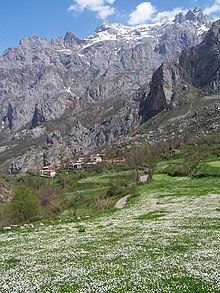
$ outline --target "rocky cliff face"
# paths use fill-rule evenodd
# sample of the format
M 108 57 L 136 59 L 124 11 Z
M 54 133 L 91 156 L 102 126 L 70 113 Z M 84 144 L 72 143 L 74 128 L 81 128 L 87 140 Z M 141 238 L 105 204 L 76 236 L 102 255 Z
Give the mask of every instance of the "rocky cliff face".
M 117 24 L 112 24 L 100 26 L 93 35 L 84 40 L 80 40 L 71 33 L 67 33 L 64 38 L 58 38 L 49 42 L 46 38 L 31 37 L 21 40 L 19 46 L 7 49 L 0 58 L 0 120 L 4 121 L 11 131 L 16 131 L 22 127 L 32 127 L 49 120 L 58 118 L 69 108 L 77 112 L 90 102 L 96 102 L 125 94 L 129 96 L 141 86 L 150 80 L 153 73 L 163 60 L 175 58 L 183 49 L 196 44 L 202 40 L 203 34 L 209 27 L 210 23 L 200 10 L 195 10 L 185 14 L 181 13 L 173 20 L 161 24 L 132 27 L 127 27 Z
M 154 74 L 149 97 L 145 99 L 149 90 L 148 84 L 153 73 L 163 61 L 174 60 L 182 50 L 200 43 L 204 39 L 205 35 L 211 24 L 201 10 L 196 9 L 185 13 L 180 13 L 174 19 L 155 25 L 145 25 L 134 27 L 128 27 L 117 24 L 109 24 L 98 27 L 95 33 L 86 39 L 80 40 L 69 32 L 62 38 L 53 39 L 50 43 L 46 38 L 32 37 L 21 40 L 19 46 L 8 48 L 0 58 L 0 122 L 2 126 L 0 136 L 3 147 L 5 138 L 12 138 L 14 147 L 9 156 L 19 157 L 19 162 L 23 169 L 33 168 L 33 161 L 36 166 L 44 161 L 55 162 L 70 157 L 76 152 L 90 151 L 113 142 L 139 125 L 141 119 L 147 119 L 168 106 L 173 106 L 173 91 L 182 77 L 177 65 L 172 65 L 171 72 L 167 62 Z M 19 147 L 25 139 L 26 144 L 22 154 Z M 184 70 L 184 61 L 180 61 Z M 158 87 L 154 84 L 158 81 Z M 139 102 L 141 107 L 139 112 Z
M 184 50 L 176 62 L 169 63 L 165 62 L 159 67 L 153 75 L 149 94 L 142 96 L 140 111 L 142 118 L 142 123 L 151 117 L 165 109 L 169 109 L 176 106 L 189 102 L 191 98 L 188 94 L 188 84 L 192 85 L 196 88 L 208 94 L 218 91 L 220 88 L 220 81 L 219 77 L 220 65 L 220 21 L 216 21 L 211 28 L 202 42 L 196 46 Z M 182 99 L 178 99 L 181 95 Z
M 184 52 L 179 59 L 179 64 L 181 68 L 183 68 L 186 73 L 185 79 L 189 80 L 194 86 L 200 88 L 206 92 L 209 93 L 216 91 L 220 89 L 219 75 L 220 67 L 220 21 L 216 21 L 212 26 L 202 43 L 195 47 L 189 49 Z

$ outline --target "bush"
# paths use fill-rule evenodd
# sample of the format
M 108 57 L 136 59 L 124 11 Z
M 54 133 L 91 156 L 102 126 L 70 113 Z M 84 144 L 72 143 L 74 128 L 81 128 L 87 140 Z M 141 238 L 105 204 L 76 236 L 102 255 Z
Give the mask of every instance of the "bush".
M 165 171 L 168 175 L 173 176 L 186 176 L 191 175 L 191 168 L 187 165 L 183 165 L 185 164 L 178 166 L 170 166 L 165 169 Z
M 111 207 L 111 200 L 105 195 L 101 195 L 99 196 L 94 199 L 95 201 L 94 205 L 96 210 L 101 211 L 107 209 Z
M 64 191 L 61 187 L 55 187 L 48 184 L 45 184 L 41 186 L 37 192 L 37 195 L 39 199 L 40 203 L 41 206 L 44 207 L 51 202 L 52 202 L 54 195 L 61 193 Z
M 62 188 L 67 190 L 67 189 L 71 188 L 70 187 L 73 183 L 73 179 L 70 175 L 69 173 L 63 173 L 61 174 L 60 174 L 58 182 L 59 182 Z
M 20 186 L 13 190 L 13 196 L 9 205 L 9 214 L 12 222 L 15 223 L 20 223 L 29 222 L 35 218 L 39 213 L 40 209 L 39 201 L 37 197 L 31 188 L 27 186 Z
M 74 195 L 67 197 L 69 198 L 64 199 L 63 203 L 65 207 L 65 208 L 70 209 L 77 209 L 78 201 L 83 199 L 84 197 L 84 195 L 82 191 L 77 191 L 76 194 L 72 194 Z
M 127 185 L 128 184 L 126 184 L 121 180 L 117 180 L 119 181 L 112 181 L 110 184 L 109 188 L 107 192 L 107 196 L 112 196 L 119 195 L 125 193 Z
M 137 194 L 137 184 L 134 182 L 130 184 L 129 187 L 130 197 L 135 197 Z
M 136 182 L 137 180 L 136 175 L 137 177 L 136 172 L 137 171 L 133 170 L 129 172 L 127 176 L 128 180 L 133 181 L 131 182 Z
M 97 164 L 92 167 L 92 172 L 93 170 L 96 174 L 100 174 L 108 172 L 110 170 L 112 170 L 112 165 L 106 162 L 101 162 Z

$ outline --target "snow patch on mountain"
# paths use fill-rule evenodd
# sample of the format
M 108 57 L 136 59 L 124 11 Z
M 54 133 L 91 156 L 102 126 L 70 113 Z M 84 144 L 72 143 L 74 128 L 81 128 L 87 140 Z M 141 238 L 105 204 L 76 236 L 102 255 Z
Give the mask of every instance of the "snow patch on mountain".
M 208 31 L 210 29 L 205 25 L 204 24 L 199 27 L 198 28 L 198 35 L 201 35 Z
M 82 50 L 95 44 L 96 43 L 110 41 L 121 42 L 123 43 L 129 41 L 137 42 L 137 43 L 150 39 L 155 38 L 155 42 L 158 43 L 163 36 L 166 30 L 171 27 L 175 28 L 176 25 L 181 23 L 188 22 L 194 25 L 198 30 L 198 35 L 201 35 L 209 30 L 211 23 L 207 16 L 203 14 L 202 10 L 196 8 L 192 11 L 187 11 L 181 12 L 177 15 L 162 22 L 158 22 L 153 24 L 146 24 L 134 26 L 127 26 L 116 23 L 104 24 L 98 27 L 97 28 L 94 34 L 84 39 L 85 43 Z

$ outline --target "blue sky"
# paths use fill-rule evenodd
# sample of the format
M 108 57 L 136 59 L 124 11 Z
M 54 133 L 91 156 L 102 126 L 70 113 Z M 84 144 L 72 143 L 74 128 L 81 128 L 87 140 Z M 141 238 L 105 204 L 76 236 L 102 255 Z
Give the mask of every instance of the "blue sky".
M 73 32 L 77 37 L 82 38 L 86 37 L 93 33 L 96 27 L 104 22 L 117 22 L 126 25 L 134 25 L 146 23 L 151 23 L 165 18 L 171 16 L 180 10 L 187 10 L 196 7 L 201 8 L 214 19 L 220 17 L 220 0 L 177 0 L 173 1 L 157 0 L 148 1 L 138 0 L 0 0 L 0 53 L 8 47 L 19 44 L 19 40 L 28 36 L 36 35 L 48 38 L 50 40 L 59 36 L 64 36 L 67 30 Z

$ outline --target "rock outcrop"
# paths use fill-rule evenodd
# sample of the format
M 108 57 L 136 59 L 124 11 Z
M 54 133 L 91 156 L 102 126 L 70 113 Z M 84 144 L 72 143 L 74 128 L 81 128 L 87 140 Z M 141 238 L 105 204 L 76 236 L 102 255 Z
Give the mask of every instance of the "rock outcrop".
M 142 95 L 140 110 L 140 114 L 142 117 L 142 122 L 146 121 L 163 110 L 172 108 L 183 104 L 189 102 L 191 97 L 188 93 L 188 83 L 198 89 L 197 91 L 196 98 L 198 95 L 200 90 L 208 94 L 218 91 L 220 88 L 220 80 L 219 76 L 220 68 L 220 20 L 213 23 L 211 28 L 202 42 L 196 46 L 190 48 L 183 51 L 177 61 L 171 63 L 169 62 L 164 62 L 156 71 L 153 75 L 150 88 L 150 92 L 146 95 Z

